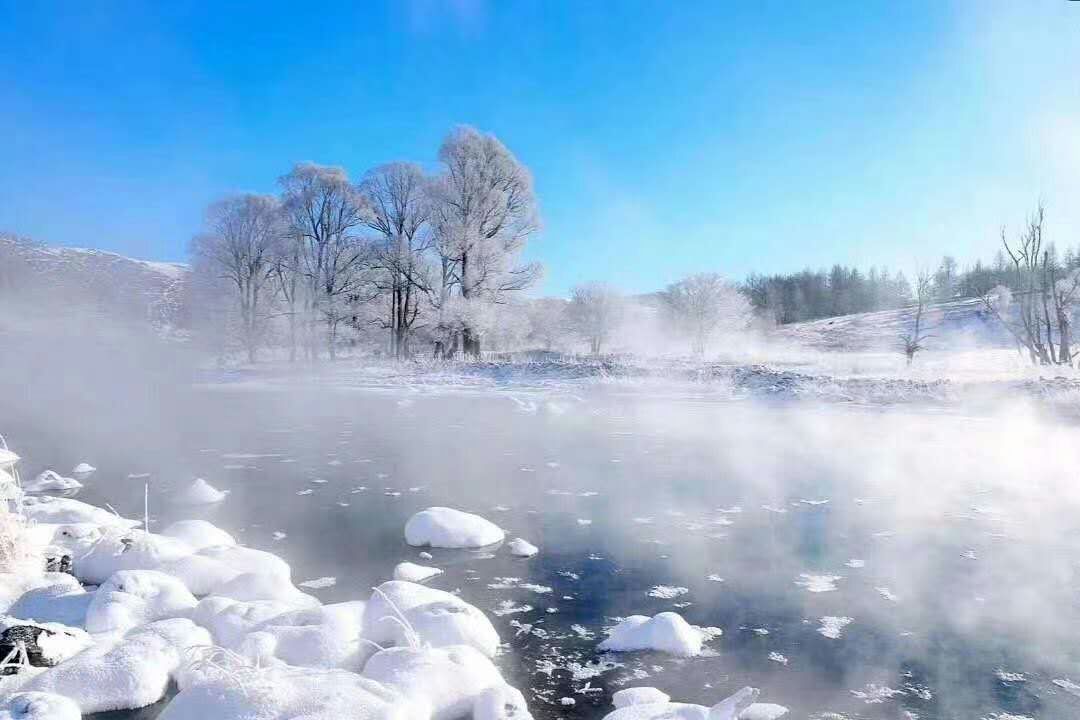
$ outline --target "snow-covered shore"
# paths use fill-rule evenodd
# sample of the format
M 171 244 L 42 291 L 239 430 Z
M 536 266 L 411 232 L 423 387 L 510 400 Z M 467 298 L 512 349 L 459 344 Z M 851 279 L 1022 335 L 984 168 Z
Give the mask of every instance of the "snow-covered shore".
M 345 716 L 418 720 L 528 720 L 531 716 L 522 692 L 507 683 L 497 662 L 502 642 L 485 613 L 458 595 L 405 580 L 389 580 L 374 588 L 369 598 L 325 605 L 293 583 L 290 565 L 273 553 L 239 544 L 230 533 L 204 520 L 180 520 L 157 533 L 141 530 L 140 523 L 71 497 L 27 496 L 3 513 L 8 541 L 25 549 L 24 562 L 0 568 L 0 645 L 9 648 L 0 680 L 0 718 L 65 720 L 89 713 L 134 709 L 161 702 L 174 687 L 177 691 L 157 717 L 167 720 L 295 717 L 337 719 Z M 727 701 L 698 713 L 719 720 L 749 717 L 760 711 L 745 688 L 737 703 Z M 440 531 L 457 536 L 487 520 L 434 507 L 442 519 Z M 651 697 L 631 716 L 663 715 L 678 704 L 655 702 Z M 44 557 L 70 557 L 70 573 L 46 571 Z M 640 642 L 626 650 L 651 647 Z

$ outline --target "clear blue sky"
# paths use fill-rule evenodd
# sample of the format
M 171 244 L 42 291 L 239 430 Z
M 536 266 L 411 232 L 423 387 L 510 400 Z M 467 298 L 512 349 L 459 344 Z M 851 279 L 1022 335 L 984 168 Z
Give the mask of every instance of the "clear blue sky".
M 534 172 L 546 226 L 527 251 L 549 267 L 543 293 L 560 294 L 582 280 L 601 278 L 633 291 L 651 290 L 690 272 L 708 268 L 739 278 L 749 271 L 784 271 L 839 262 L 910 267 L 933 263 L 947 250 L 964 260 L 993 255 L 998 225 L 1019 222 L 1040 196 L 1048 203 L 1051 230 L 1061 244 L 1080 244 L 1080 3 L 1049 2 L 725 2 L 399 0 L 383 3 L 40 2 L 0 0 L 0 228 L 52 243 L 96 247 L 148 258 L 182 260 L 208 200 L 232 190 L 274 191 L 276 179 L 298 160 L 342 165 L 357 178 L 372 165 L 399 158 L 432 163 L 441 137 L 455 123 L 469 123 L 498 135 Z

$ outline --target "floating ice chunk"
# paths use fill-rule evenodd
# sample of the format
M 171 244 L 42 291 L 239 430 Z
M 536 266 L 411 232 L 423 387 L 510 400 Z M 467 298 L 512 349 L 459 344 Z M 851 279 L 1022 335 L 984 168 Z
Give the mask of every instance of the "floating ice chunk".
M 772 703 L 753 703 L 737 715 L 738 720 L 776 720 L 788 714 L 789 710 L 786 706 Z
M 864 701 L 867 704 L 880 704 L 898 695 L 907 695 L 905 691 L 890 688 L 886 686 L 880 686 L 873 683 L 868 683 L 864 690 L 858 691 L 854 690 L 850 691 L 853 696 Z
M 539 550 L 536 546 L 521 538 L 514 538 L 508 545 L 509 550 L 512 555 L 519 557 L 531 557 L 537 554 Z
M 160 700 L 165 694 L 171 678 L 179 668 L 182 656 L 190 647 L 211 644 L 210 634 L 187 619 L 171 619 L 154 622 L 135 629 L 122 636 L 113 636 L 31 679 L 22 689 L 29 691 L 55 693 L 72 699 L 84 714 L 144 707 Z M 212 713 L 203 717 L 216 716 Z
M 702 631 L 686 622 L 681 616 L 673 612 L 663 612 L 651 617 L 640 615 L 630 616 L 610 630 L 608 638 L 599 644 L 599 649 L 620 652 L 643 650 L 655 650 L 681 656 L 694 656 L 700 654 L 702 645 L 705 638 Z
M 838 639 L 841 635 L 843 629 L 853 621 L 853 618 L 836 616 L 825 616 L 820 619 L 821 624 L 817 631 L 825 637 L 831 639 Z
M 92 633 L 121 632 L 160 619 L 189 616 L 198 602 L 180 580 L 164 573 L 152 570 L 124 570 L 116 573 L 100 586 L 90 602 L 86 612 L 86 629 Z
M 789 659 L 784 655 L 780 653 L 776 652 L 770 652 L 768 656 L 769 660 L 786 666 L 789 662 Z
M 421 565 L 409 562 L 403 562 L 394 567 L 393 574 L 394 580 L 401 580 L 415 583 L 419 583 L 434 577 L 443 573 L 443 569 Z
M 663 585 L 658 585 L 650 589 L 647 593 L 648 596 L 663 599 L 673 599 L 689 592 L 689 588 Z
M 167 537 L 172 537 L 184 541 L 194 550 L 198 550 L 212 546 L 227 546 L 236 545 L 236 540 L 232 535 L 209 522 L 202 520 L 183 520 L 172 523 L 160 533 Z
M 817 575 L 806 573 L 801 573 L 798 579 L 794 581 L 796 585 L 804 588 L 809 592 L 816 593 L 831 592 L 837 589 L 837 581 L 843 579 L 843 576 L 833 575 Z
M 113 527 L 134 527 L 141 524 L 141 521 L 125 519 L 106 510 L 75 499 L 47 496 L 23 498 L 23 512 L 27 520 L 37 523 L 48 524 L 90 524 Z
M 571 697 L 565 696 L 560 699 L 560 704 L 565 707 L 568 707 L 576 705 L 576 700 Z
M 615 707 L 619 708 L 631 705 L 655 703 L 668 703 L 671 699 L 669 695 L 654 687 L 634 687 L 615 692 L 612 697 L 612 702 Z
M 499 527 L 480 516 L 445 507 L 432 507 L 417 513 L 408 520 L 405 527 L 405 539 L 408 544 L 414 546 L 427 546 L 449 548 L 478 548 L 501 542 L 505 537 L 503 532 Z
M 300 582 L 299 581 L 298 586 L 310 589 L 322 589 L 334 586 L 337 581 L 335 577 L 327 576 L 317 578 Z
M 85 462 L 81 462 L 73 468 L 72 473 L 77 477 L 83 477 L 88 476 L 96 472 L 96 468 L 93 466 Z
M 895 603 L 899 602 L 899 597 L 892 592 L 888 587 L 881 586 L 879 587 L 875 587 L 875 590 L 885 599 L 891 602 Z
M 37 692 L 19 692 L 12 695 L 0 702 L 0 720 L 80 720 L 81 712 L 78 705 L 70 699 L 56 694 Z
M 856 569 L 865 567 L 865 561 L 861 559 L 853 558 L 848 560 L 845 564 L 845 566 L 851 568 Z
M 396 647 L 378 652 L 369 659 L 363 669 L 363 676 L 394 688 L 409 698 L 425 701 L 430 706 L 433 720 L 454 720 L 468 716 L 484 691 L 505 685 L 505 681 L 490 659 L 471 646 L 456 646 L 428 648 Z
M 202 677 L 181 683 L 181 690 L 158 716 L 158 720 L 253 720 L 287 720 L 293 718 L 308 720 L 340 720 L 344 718 L 358 718 L 364 720 L 420 720 L 426 717 L 423 703 L 415 703 L 389 687 L 347 671 L 282 666 L 266 668 L 242 667 L 236 670 L 205 673 Z M 238 683 L 237 676 L 249 681 Z
M 274 531 L 272 534 L 272 540 L 279 541 L 284 539 L 287 537 L 287 533 L 280 531 Z
M 211 504 L 223 501 L 227 495 L 227 491 L 223 491 L 215 488 L 202 478 L 196 478 L 192 483 L 183 490 L 177 493 L 174 498 L 178 502 L 185 504 Z
M 420 640 L 436 647 L 455 645 L 470 645 L 489 657 L 493 657 L 499 643 L 498 634 L 488 618 L 477 608 L 451 593 L 414 583 L 402 581 L 390 581 L 378 586 L 372 596 L 364 616 L 364 637 L 381 645 L 392 644 L 401 645 L 408 644 L 408 633 L 402 625 L 402 619 L 410 625 Z
M 30 493 L 51 492 L 63 492 L 75 490 L 82 488 L 83 484 L 74 478 L 66 477 L 60 475 L 52 470 L 45 470 L 34 479 L 22 485 L 23 490 Z
M 759 693 L 758 689 L 746 687 L 711 708 L 700 705 L 668 702 L 659 702 L 628 704 L 618 708 L 606 716 L 603 720 L 736 720 L 741 717 L 743 712 L 752 707 Z

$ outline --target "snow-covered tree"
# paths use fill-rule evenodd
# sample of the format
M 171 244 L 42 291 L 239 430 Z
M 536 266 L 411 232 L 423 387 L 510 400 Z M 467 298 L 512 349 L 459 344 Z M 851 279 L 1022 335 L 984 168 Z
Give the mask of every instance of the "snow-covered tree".
M 283 224 L 280 206 L 275 197 L 263 195 L 244 194 L 228 197 L 213 203 L 206 212 L 205 231 L 192 240 L 195 270 L 204 270 L 220 278 L 229 289 L 238 314 L 237 324 L 241 342 L 251 362 L 255 362 L 257 349 L 262 341 L 270 308 L 270 279 L 278 246 L 283 236 Z
M 577 286 L 572 289 L 567 314 L 571 326 L 578 335 L 588 343 L 592 354 L 599 355 L 622 320 L 626 307 L 626 300 L 616 289 L 606 283 L 594 282 Z
M 358 237 L 357 230 L 368 219 L 369 209 L 366 199 L 341 168 L 305 163 L 298 165 L 279 180 L 282 190 L 282 202 L 289 227 L 288 235 L 296 244 L 293 249 L 297 262 L 297 271 L 304 284 L 306 346 L 311 359 L 317 358 L 316 324 L 320 321 L 325 325 L 327 347 L 331 359 L 336 358 L 336 347 L 339 325 L 351 316 L 351 306 L 370 298 L 368 285 L 370 278 L 365 272 L 371 248 Z
M 661 296 L 674 328 L 689 337 L 693 352 L 699 356 L 704 354 L 711 338 L 718 332 L 740 330 L 745 329 L 752 318 L 753 313 L 750 301 L 734 284 L 730 283 L 717 273 L 700 273 L 688 277 L 667 287 Z
M 567 312 L 568 302 L 561 298 L 538 298 L 529 302 L 525 312 L 528 320 L 528 329 L 525 338 L 534 347 L 549 351 L 563 347 L 572 333 Z
M 440 263 L 440 288 L 435 300 L 440 325 L 450 336 L 450 354 L 460 337 L 462 349 L 467 356 L 479 356 L 481 332 L 467 318 L 482 312 L 476 306 L 463 313 L 462 307 L 506 302 L 514 293 L 531 285 L 540 275 L 539 265 L 518 263 L 527 238 L 539 226 L 531 173 L 494 135 L 481 133 L 472 127 L 462 126 L 453 130 L 445 139 L 438 154 L 443 170 L 431 185 L 431 223 Z M 465 300 L 464 304 L 449 302 L 455 296 Z M 463 324 L 453 325 L 459 318 Z
M 377 288 L 384 297 L 386 314 L 381 324 L 391 331 L 392 352 L 399 359 L 409 354 L 409 341 L 412 330 L 423 310 L 429 306 L 428 298 L 433 288 L 433 268 L 429 256 L 434 243 L 427 226 L 430 209 L 427 181 L 421 168 L 413 163 L 396 162 L 381 166 L 369 172 L 361 187 L 370 210 L 364 222 L 377 233 L 374 249 L 375 282 Z

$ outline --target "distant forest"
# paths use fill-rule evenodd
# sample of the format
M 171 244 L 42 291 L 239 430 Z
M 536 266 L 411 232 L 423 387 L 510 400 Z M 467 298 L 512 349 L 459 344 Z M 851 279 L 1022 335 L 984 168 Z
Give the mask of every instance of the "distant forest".
M 912 284 L 902 272 L 891 273 L 887 268 L 872 267 L 865 272 L 853 267 L 835 265 L 829 270 L 804 270 L 796 273 L 767 275 L 751 274 L 741 286 L 756 311 L 780 324 L 800 322 L 849 314 L 894 309 L 908 306 L 914 302 Z M 953 256 L 945 256 L 930 276 L 932 300 L 938 302 L 967 297 L 978 297 L 998 286 L 1011 287 L 1015 278 L 1015 270 L 1005 253 L 1000 250 L 991 264 L 978 261 L 962 270 Z M 1066 273 L 1080 267 L 1080 249 L 1068 249 L 1061 257 L 1050 247 L 1051 262 Z

